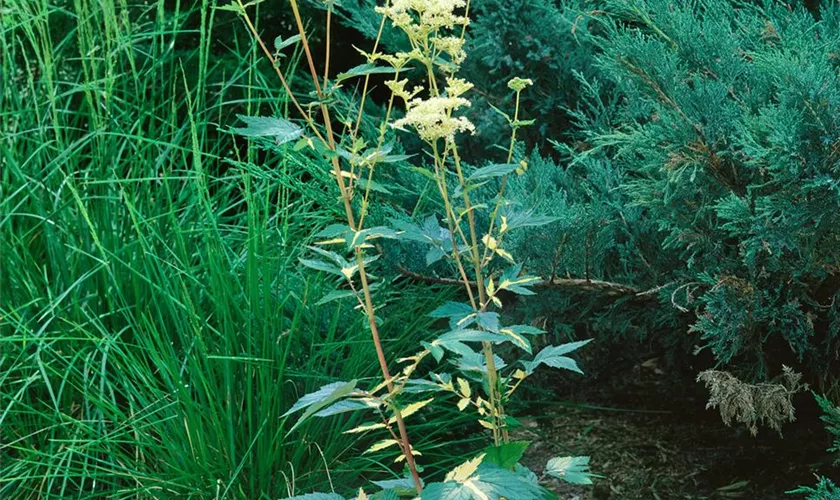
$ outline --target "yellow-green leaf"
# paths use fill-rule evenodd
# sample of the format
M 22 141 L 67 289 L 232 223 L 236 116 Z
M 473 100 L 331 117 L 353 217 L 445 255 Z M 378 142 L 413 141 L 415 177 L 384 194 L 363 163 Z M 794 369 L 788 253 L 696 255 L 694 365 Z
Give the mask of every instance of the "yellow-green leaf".
M 406 460 L 406 455 L 404 454 L 400 454 L 396 459 L 395 457 L 394 463 L 398 463 Z M 422 456 L 422 453 L 416 450 L 412 449 L 410 453 L 414 456 Z
M 462 411 L 468 406 L 470 402 L 470 398 L 461 398 L 457 404 L 458 410 Z
M 383 450 L 392 446 L 398 445 L 399 441 L 392 439 L 386 439 L 388 440 L 383 440 L 373 444 L 369 449 L 364 452 L 365 454 Z
M 468 382 L 464 379 L 458 377 L 457 382 L 459 387 L 459 391 L 462 396 L 466 398 L 471 398 L 471 389 Z
M 418 402 L 412 403 L 406 406 L 402 411 L 402 416 L 404 419 L 409 417 L 433 401 L 435 400 L 432 398 Z
M 345 240 L 342 236 L 342 238 L 335 238 L 321 241 L 315 242 L 315 244 L 320 245 L 343 244 L 345 243 Z
M 445 479 L 447 481 L 454 481 L 463 484 L 473 475 L 485 457 L 484 452 L 478 456 L 460 465 L 448 473 Z
M 496 427 L 493 423 L 483 420 L 478 420 L 478 422 L 481 426 L 490 430 L 494 430 Z
M 358 265 L 352 265 L 354 266 L 346 267 L 341 269 L 341 274 L 343 275 L 349 280 L 352 278 L 358 268 Z
M 492 251 L 494 251 L 498 248 L 498 243 L 495 238 L 494 238 L 488 234 L 486 234 L 482 239 L 482 241 L 486 247 Z
M 366 432 L 372 430 L 384 428 L 387 426 L 383 423 L 375 423 L 371 424 L 365 424 L 361 425 L 349 430 L 343 432 L 346 434 L 350 434 Z
M 507 251 L 501 248 L 496 248 L 495 251 L 498 255 L 508 261 L 513 263 L 514 261 L 513 256 Z

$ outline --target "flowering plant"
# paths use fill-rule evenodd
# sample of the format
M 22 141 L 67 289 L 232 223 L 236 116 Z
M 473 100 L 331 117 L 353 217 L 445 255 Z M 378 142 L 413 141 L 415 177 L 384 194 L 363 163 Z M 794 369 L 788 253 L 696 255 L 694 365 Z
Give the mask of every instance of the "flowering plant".
M 319 241 L 312 249 L 313 258 L 300 260 L 307 267 L 338 276 L 347 286 L 321 300 L 355 299 L 366 316 L 382 375 L 380 384 L 364 389 L 356 380 L 331 383 L 297 401 L 285 416 L 301 413 L 294 428 L 306 419 L 348 412 L 367 412 L 372 419 L 349 432 L 383 434 L 367 451 L 395 449 L 395 463 L 404 463 L 408 477 L 401 481 L 377 483 L 381 490 L 372 497 L 360 490 L 357 498 L 391 498 L 401 493 L 427 500 L 454 498 L 537 500 L 548 494 L 537 476 L 519 463 L 528 443 L 511 440 L 510 429 L 517 421 L 506 413 L 505 405 L 520 386 L 541 365 L 580 372 L 576 362 L 566 355 L 589 341 L 545 347 L 534 355 L 529 337 L 546 332 L 529 324 L 503 325 L 500 313 L 504 294 L 532 295 L 539 278 L 526 274 L 503 243 L 510 231 L 549 223 L 552 219 L 519 210 L 503 196 L 508 175 L 523 175 L 528 163 L 513 161 L 517 130 L 533 122 L 520 119 L 519 96 L 533 82 L 516 76 L 507 85 L 515 93 L 516 105 L 512 118 L 503 113 L 512 129 L 506 163 L 473 168 L 462 162 L 458 147 L 458 135 L 476 131 L 474 125 L 460 113 L 471 105 L 467 96 L 474 85 L 457 77 L 459 65 L 465 60 L 464 37 L 469 21 L 467 0 L 390 0 L 375 10 L 381 15 L 380 36 L 387 25 L 406 34 L 411 50 L 389 54 L 380 52 L 378 37 L 364 64 L 329 80 L 329 44 L 322 77 L 316 69 L 296 0 L 289 0 L 298 28 L 297 36 L 275 43 L 278 52 L 292 43 L 301 44 L 315 91 L 313 102 L 303 103 L 293 94 L 276 58 L 254 28 L 245 3 L 235 0 L 224 8 L 238 13 L 271 63 L 303 124 L 275 117 L 241 117 L 247 126 L 235 130 L 246 137 L 271 137 L 275 144 L 297 141 L 295 148 L 323 158 L 331 165 L 347 219 L 318 233 Z M 463 286 L 465 301 L 444 303 L 430 314 L 449 323 L 443 334 L 422 344 L 415 354 L 399 359 L 400 369 L 392 373 L 383 348 L 369 268 L 378 257 L 373 251 L 381 240 L 403 240 L 428 245 L 427 263 L 447 259 Z M 397 221 L 392 226 L 366 227 L 375 170 L 382 164 L 404 162 L 410 157 L 391 154 L 393 146 L 384 142 L 391 129 L 415 134 L 426 145 L 430 161 L 419 169 L 436 184 L 443 212 L 421 225 Z M 435 394 L 455 394 L 459 411 L 474 410 L 478 423 L 492 435 L 493 445 L 478 456 L 449 472 L 441 482 L 424 483 L 417 462 L 423 451 L 412 447 L 406 420 L 435 402 Z M 394 75 L 386 84 L 392 93 L 372 148 L 359 127 L 372 73 Z M 345 119 L 341 135 L 333 129 L 332 93 L 349 78 L 363 78 L 361 98 L 355 120 Z M 580 484 L 589 484 L 588 457 L 558 457 L 548 461 L 544 474 Z M 493 349 L 507 343 L 528 354 L 530 359 L 503 360 Z M 475 203 L 469 195 L 478 189 L 496 189 L 490 203 Z M 403 75 L 413 68 L 423 70 L 424 80 L 412 86 Z M 439 368 L 420 378 L 418 369 L 425 363 L 437 363 Z M 396 105 L 406 109 L 403 118 L 391 120 Z M 333 5 L 326 3 L 328 28 Z M 342 498 L 334 494 L 316 498 Z M 320 111 L 320 125 L 313 110 Z

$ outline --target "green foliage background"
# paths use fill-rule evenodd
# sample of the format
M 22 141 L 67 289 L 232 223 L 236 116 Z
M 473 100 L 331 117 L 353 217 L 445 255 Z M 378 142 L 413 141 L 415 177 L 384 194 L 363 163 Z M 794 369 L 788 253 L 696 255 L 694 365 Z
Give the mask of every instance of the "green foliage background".
M 800 363 L 819 377 L 836 371 L 838 267 L 838 149 L 838 45 L 840 13 L 836 4 L 825 4 L 818 20 L 802 7 L 791 8 L 779 3 L 752 6 L 713 2 L 676 6 L 663 2 L 647 2 L 645 11 L 636 5 L 623 5 L 604 25 L 605 33 L 595 36 L 601 53 L 596 58 L 599 76 L 614 86 L 614 106 L 597 96 L 577 113 L 583 140 L 592 147 L 571 155 L 573 162 L 606 157 L 627 180 L 620 186 L 627 204 L 644 211 L 644 221 L 651 224 L 646 237 L 660 242 L 653 268 L 662 273 L 656 284 L 675 283 L 663 290 L 692 313 L 691 330 L 701 348 L 709 348 L 719 363 L 733 365 L 751 377 L 771 377 L 782 362 Z
M 210 0 L 191 5 L 161 1 L 145 6 L 115 2 L 6 0 L 0 11 L 0 497 L 62 495 L 91 498 L 155 494 L 204 498 L 224 492 L 240 498 L 276 498 L 295 488 L 319 487 L 328 468 L 337 482 L 357 480 L 360 470 L 388 470 L 375 457 L 352 460 L 363 445 L 340 433 L 358 423 L 351 419 L 306 426 L 288 437 L 281 416 L 295 398 L 329 380 L 374 376 L 364 323 L 350 308 L 315 305 L 334 283 L 298 269 L 297 257 L 314 232 L 337 218 L 330 178 L 320 166 L 293 152 L 274 158 L 228 134 L 236 113 L 285 115 L 287 102 L 233 15 L 214 11 Z M 470 116 L 481 132 L 469 140 L 469 161 L 477 166 L 503 159 L 508 130 L 490 105 L 509 111 L 513 103 L 505 82 L 512 76 L 531 77 L 536 84 L 524 94 L 523 115 L 538 121 L 517 143 L 515 161 L 527 160 L 528 172 L 509 181 L 508 192 L 523 208 L 559 218 L 556 223 L 508 242 L 530 272 L 558 283 L 539 300 L 520 303 L 522 317 L 541 317 L 555 336 L 607 340 L 655 344 L 676 363 L 724 367 L 749 380 L 770 380 L 787 364 L 807 373 L 817 388 L 836 399 L 840 320 L 840 5 L 826 0 L 819 8 L 784 1 L 543 0 L 476 0 L 463 75 L 478 88 Z M 391 353 L 410 352 L 430 326 L 424 315 L 449 293 L 397 279 L 378 292 L 398 313 L 387 320 L 402 333 L 388 344 Z M 371 208 L 375 219 L 423 219 L 435 204 L 426 179 L 403 166 L 383 174 L 381 203 Z M 379 25 L 371 0 L 344 0 L 339 7 L 347 41 L 373 38 Z M 443 470 L 459 460 L 457 449 L 436 449 L 442 421 L 458 422 L 455 412 L 421 423 L 428 462 Z M 408 247 L 386 249 L 391 277 L 399 277 L 397 264 L 432 277 L 448 275 L 446 268 L 426 268 L 422 253 Z M 263 5 L 262 31 L 290 34 L 287 12 Z M 337 71 L 358 55 L 345 43 Z M 383 43 L 397 49 L 405 41 L 387 34 Z M 381 113 L 381 101 L 372 99 L 367 112 Z M 308 93 L 304 79 L 293 79 L 294 89 Z M 813 494 L 837 491 L 826 481 Z M 282 61 L 293 75 L 296 57 Z M 342 99 L 358 98 L 347 87 Z M 397 151 L 417 148 L 407 141 Z

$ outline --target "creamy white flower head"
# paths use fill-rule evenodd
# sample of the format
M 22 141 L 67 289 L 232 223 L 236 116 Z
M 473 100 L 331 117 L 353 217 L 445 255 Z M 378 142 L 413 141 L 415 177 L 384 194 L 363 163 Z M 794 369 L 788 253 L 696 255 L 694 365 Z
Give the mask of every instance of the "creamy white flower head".
M 424 89 L 420 86 L 416 86 L 410 91 L 405 90 L 408 83 L 407 79 L 402 80 L 390 80 L 385 82 L 385 84 L 392 92 L 396 96 L 401 98 L 405 101 L 407 106 L 409 105 L 409 101 Z
M 404 11 L 399 11 L 391 7 L 383 7 L 377 6 L 374 10 L 378 13 L 387 17 L 392 22 L 393 26 L 404 28 L 411 25 L 414 20 L 408 12 Z
M 507 86 L 512 90 L 519 92 L 523 90 L 527 87 L 533 85 L 533 81 L 530 79 L 524 79 L 519 77 L 515 77 L 508 82 Z
M 422 59 L 422 53 L 416 48 L 409 52 L 397 52 L 393 55 L 389 54 L 383 54 L 378 57 L 383 60 L 396 69 L 402 69 L 409 61 L 413 60 Z
M 450 56 L 452 63 L 459 65 L 465 60 L 466 54 L 463 49 L 464 41 L 461 37 L 451 36 L 444 37 L 432 37 L 430 40 L 435 48 L 437 50 Z
M 449 97 L 458 97 L 473 88 L 473 84 L 463 79 L 457 78 L 446 78 L 446 92 Z
M 474 125 L 464 117 L 451 117 L 452 112 L 462 107 L 470 107 L 470 102 L 460 97 L 433 97 L 425 100 L 415 99 L 409 103 L 409 108 L 404 118 L 393 123 L 393 128 L 403 128 L 407 126 L 413 127 L 424 141 L 431 142 L 443 138 L 453 140 L 456 132 L 474 132 Z
M 442 28 L 452 28 L 467 25 L 470 21 L 466 17 L 455 14 L 455 10 L 465 7 L 465 0 L 392 0 L 389 6 L 374 8 L 377 12 L 389 18 L 394 26 L 402 28 L 411 36 L 424 36 Z

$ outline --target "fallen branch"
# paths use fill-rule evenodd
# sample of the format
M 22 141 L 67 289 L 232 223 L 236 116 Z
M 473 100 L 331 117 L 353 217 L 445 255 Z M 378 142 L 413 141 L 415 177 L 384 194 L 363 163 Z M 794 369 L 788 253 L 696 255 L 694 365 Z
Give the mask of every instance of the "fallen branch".
M 592 292 L 596 292 L 615 297 L 629 296 L 641 300 L 656 300 L 656 292 L 671 284 L 660 286 L 650 290 L 642 291 L 634 287 L 622 284 L 598 280 L 563 278 L 555 278 L 550 280 L 545 280 L 534 284 L 533 286 L 549 288 L 569 288 Z M 423 275 L 409 270 L 401 266 L 398 266 L 400 273 L 407 278 L 424 283 L 458 286 L 464 286 L 461 280 Z M 468 283 L 472 287 L 477 286 L 473 280 Z

